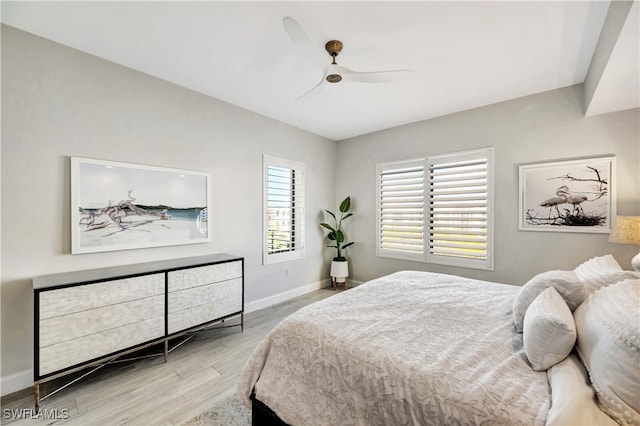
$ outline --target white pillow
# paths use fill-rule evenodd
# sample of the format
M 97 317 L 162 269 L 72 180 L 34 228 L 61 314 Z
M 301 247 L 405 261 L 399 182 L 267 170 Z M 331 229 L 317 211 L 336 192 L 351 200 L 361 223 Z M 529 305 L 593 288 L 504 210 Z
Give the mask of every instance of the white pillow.
M 515 327 L 518 332 L 522 332 L 525 313 L 534 299 L 543 291 L 549 287 L 554 287 L 563 298 L 572 312 L 583 301 L 586 296 L 584 292 L 584 285 L 575 272 L 569 271 L 552 270 L 541 273 L 535 276 L 522 286 L 520 291 L 514 300 L 513 311 Z
M 587 281 L 583 280 L 585 294 L 585 298 L 592 293 L 601 288 L 631 279 L 640 279 L 640 272 L 628 271 L 616 271 L 603 274 L 590 278 Z
M 592 294 L 573 312 L 578 334 L 576 348 L 579 355 L 588 371 L 602 410 L 621 424 L 640 424 L 640 290 L 640 280 L 628 280 L 599 289 Z
M 591 386 L 586 370 L 575 353 L 571 353 L 569 356 L 547 370 L 548 381 L 551 388 L 551 407 L 546 422 L 546 426 L 565 425 L 618 425 L 615 421 L 598 408 L 594 390 Z
M 523 342 L 526 355 L 535 371 L 541 371 L 546 370 L 567 357 L 573 348 L 576 338 L 576 330 L 574 321 L 571 311 L 562 297 L 553 287 L 549 287 L 537 296 L 526 311 L 523 329 Z
M 613 256 L 609 254 L 607 255 L 591 258 L 575 268 L 574 271 L 582 281 L 588 282 L 589 280 L 600 277 L 599 276 L 622 271 L 622 269 Z

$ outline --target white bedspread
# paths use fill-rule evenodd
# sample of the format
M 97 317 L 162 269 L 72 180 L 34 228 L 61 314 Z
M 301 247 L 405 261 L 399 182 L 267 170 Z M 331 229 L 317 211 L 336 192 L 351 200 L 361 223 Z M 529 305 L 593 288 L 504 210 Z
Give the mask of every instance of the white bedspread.
M 526 360 L 520 334 L 515 332 L 511 311 L 519 287 L 424 272 L 404 271 L 374 280 L 305 307 L 285 319 L 265 337 L 243 369 L 238 390 L 243 403 L 250 405 L 249 396 L 255 388 L 256 397 L 276 412 L 281 419 L 292 425 L 437 425 L 448 424 L 527 425 L 544 424 L 549 408 L 550 392 L 545 372 L 534 372 Z

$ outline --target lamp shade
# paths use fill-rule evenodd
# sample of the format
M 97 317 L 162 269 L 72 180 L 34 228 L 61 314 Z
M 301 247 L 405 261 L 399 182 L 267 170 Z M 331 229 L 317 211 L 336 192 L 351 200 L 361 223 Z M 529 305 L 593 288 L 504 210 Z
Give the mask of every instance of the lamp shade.
M 609 242 L 625 244 L 638 245 L 640 246 L 640 216 L 616 216 L 613 227 L 609 236 Z
M 625 244 L 640 245 L 640 216 L 617 216 L 610 234 L 609 239 L 610 242 Z M 634 257 L 632 258 L 631 265 L 634 270 L 640 272 L 640 252 Z

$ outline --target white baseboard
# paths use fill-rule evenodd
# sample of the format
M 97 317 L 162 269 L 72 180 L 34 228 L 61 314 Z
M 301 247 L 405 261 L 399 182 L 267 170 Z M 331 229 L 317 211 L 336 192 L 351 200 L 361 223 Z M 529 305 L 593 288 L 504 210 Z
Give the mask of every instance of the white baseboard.
M 329 279 L 320 281 L 274 295 L 245 304 L 245 314 L 259 310 L 320 289 L 330 285 Z M 33 370 L 26 370 L 21 372 L 16 373 L 0 378 L 0 388 L 2 396 L 28 388 L 33 386 Z M 355 286 L 362 282 L 350 280 L 349 284 Z
M 280 303 L 299 296 L 318 290 L 329 285 L 329 279 L 320 281 L 287 291 L 270 296 L 251 302 L 245 304 L 245 314 L 269 307 L 275 304 Z
M 25 389 L 29 388 L 33 386 L 33 370 L 24 370 L 24 371 L 16 373 L 11 374 L 7 376 L 0 378 L 0 384 L 1 396 L 3 396 Z

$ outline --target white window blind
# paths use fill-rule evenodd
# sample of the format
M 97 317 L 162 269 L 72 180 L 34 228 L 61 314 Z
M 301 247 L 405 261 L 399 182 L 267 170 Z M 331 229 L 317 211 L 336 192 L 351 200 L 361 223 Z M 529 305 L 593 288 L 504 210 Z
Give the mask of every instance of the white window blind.
M 493 269 L 492 190 L 492 148 L 474 151 L 437 156 L 416 160 L 378 165 L 379 190 L 378 195 L 379 219 L 378 255 L 450 265 L 483 269 Z
M 429 172 L 429 187 L 428 191 L 429 209 L 429 246 L 426 261 L 457 264 L 450 258 L 456 258 L 469 266 L 474 263 L 479 267 L 485 267 L 489 260 L 489 185 L 490 159 L 485 150 L 435 157 L 427 159 L 427 165 Z
M 378 254 L 404 258 L 423 257 L 424 250 L 424 160 L 390 163 L 378 166 Z
M 304 246 L 303 242 L 304 218 L 304 164 L 298 163 L 265 155 L 264 162 L 264 240 L 263 260 L 265 264 L 302 257 Z

